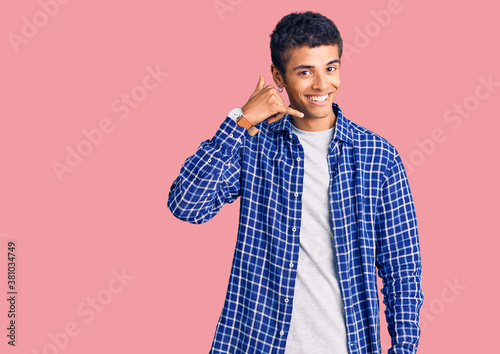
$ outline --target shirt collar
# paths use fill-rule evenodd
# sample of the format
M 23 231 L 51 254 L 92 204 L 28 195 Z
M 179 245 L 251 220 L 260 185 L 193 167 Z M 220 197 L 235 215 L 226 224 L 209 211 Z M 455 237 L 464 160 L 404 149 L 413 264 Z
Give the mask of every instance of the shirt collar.
M 343 113 L 337 104 L 333 102 L 332 107 L 333 111 L 337 114 L 337 119 L 335 127 L 335 132 L 333 138 L 335 140 L 339 140 L 350 143 L 352 139 L 351 134 L 352 133 L 349 127 L 349 120 L 345 117 Z M 285 114 L 281 119 L 276 122 L 272 123 L 270 129 L 276 131 L 285 131 L 291 134 L 292 130 L 291 118 L 289 114 Z

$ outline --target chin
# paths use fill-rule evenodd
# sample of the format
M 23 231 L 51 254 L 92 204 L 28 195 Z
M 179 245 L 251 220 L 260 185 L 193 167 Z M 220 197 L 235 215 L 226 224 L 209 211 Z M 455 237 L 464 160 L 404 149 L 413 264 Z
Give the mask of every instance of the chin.
M 308 117 L 316 119 L 321 119 L 328 118 L 331 113 L 331 107 L 328 108 L 323 111 L 310 111 L 304 112 Z

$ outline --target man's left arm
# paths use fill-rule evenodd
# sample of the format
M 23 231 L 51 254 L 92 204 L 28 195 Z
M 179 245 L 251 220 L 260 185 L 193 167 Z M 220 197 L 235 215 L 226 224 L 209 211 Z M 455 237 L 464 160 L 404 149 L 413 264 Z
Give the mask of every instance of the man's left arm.
M 400 157 L 396 151 L 395 159 L 387 171 L 382 188 L 376 223 L 377 237 L 377 254 L 376 259 L 379 275 L 383 281 L 383 287 L 381 291 L 384 295 L 385 313 L 392 344 L 387 354 L 405 354 L 416 353 L 420 335 L 419 320 L 420 309 L 423 303 L 423 294 L 421 286 L 421 260 L 416 217 L 413 200 L 404 167 Z

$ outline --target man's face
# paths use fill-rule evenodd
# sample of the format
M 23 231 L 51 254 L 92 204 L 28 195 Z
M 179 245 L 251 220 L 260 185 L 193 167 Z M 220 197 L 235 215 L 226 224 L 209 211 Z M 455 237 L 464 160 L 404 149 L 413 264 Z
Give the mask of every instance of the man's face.
M 277 82 L 284 86 L 288 94 L 291 107 L 304 113 L 306 119 L 325 119 L 333 122 L 335 118 L 332 108 L 333 100 L 340 85 L 339 67 L 340 63 L 339 54 L 337 45 L 325 45 L 312 48 L 305 46 L 297 47 L 290 49 L 290 59 L 286 66 L 286 85 L 277 69 L 273 66 L 273 76 Z

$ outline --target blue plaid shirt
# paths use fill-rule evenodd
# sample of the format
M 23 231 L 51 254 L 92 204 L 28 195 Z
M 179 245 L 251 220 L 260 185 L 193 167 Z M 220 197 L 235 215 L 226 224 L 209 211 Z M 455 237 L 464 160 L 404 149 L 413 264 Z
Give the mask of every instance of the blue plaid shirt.
M 227 116 L 213 138 L 202 143 L 194 155 L 186 160 L 170 191 L 168 205 L 173 214 L 180 219 L 196 224 L 206 222 L 216 215 L 224 203 L 230 203 L 240 197 L 240 219 L 235 253 L 226 297 L 210 353 L 284 353 L 292 314 L 295 281 L 299 252 L 299 236 L 301 228 L 301 200 L 304 171 L 303 150 L 297 137 L 292 131 L 289 114 L 273 124 L 259 123 L 260 132 L 254 137 Z M 333 108 L 337 115 L 336 127 L 328 155 L 330 174 L 330 214 L 344 307 L 349 353 L 380 353 L 379 305 L 377 287 L 377 271 L 383 282 L 385 313 L 392 342 L 390 353 L 415 353 L 420 336 L 419 313 L 423 300 L 421 285 L 421 263 L 415 211 L 404 167 L 396 149 L 381 137 L 347 119 L 335 102 Z

